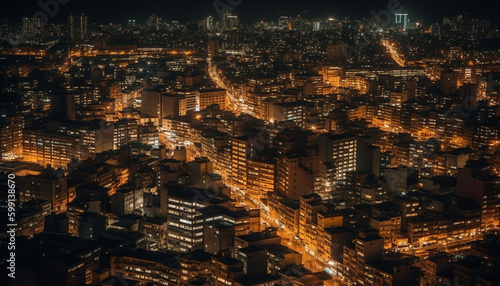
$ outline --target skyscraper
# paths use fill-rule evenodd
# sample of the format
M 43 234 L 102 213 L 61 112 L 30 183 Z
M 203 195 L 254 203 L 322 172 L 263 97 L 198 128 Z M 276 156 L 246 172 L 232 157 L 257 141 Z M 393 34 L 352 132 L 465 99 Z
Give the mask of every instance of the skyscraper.
M 286 16 L 280 16 L 280 18 L 278 20 L 278 29 L 283 30 L 284 30 L 288 29 L 290 21 L 291 21 L 290 17 Z
M 403 29 L 406 29 L 408 26 L 409 22 L 408 18 L 408 14 L 395 13 L 395 24 L 399 27 Z
M 221 25 L 222 25 L 222 30 L 233 30 L 238 29 L 239 24 L 239 20 L 238 16 L 234 15 L 233 16 L 230 12 L 226 11 L 223 15 L 223 17 Z
M 22 29 L 24 34 L 31 35 L 40 35 L 43 31 L 43 26 L 44 26 L 43 22 L 43 18 L 39 17 L 31 17 L 29 18 L 23 18 L 22 21 Z
M 68 33 L 71 40 L 79 41 L 88 39 L 89 30 L 88 25 L 88 18 L 87 16 L 83 14 L 75 15 L 70 14 L 68 17 Z
M 161 18 L 154 14 L 152 14 L 148 19 L 146 22 L 146 26 L 150 29 L 154 30 L 158 30 L 160 25 Z
M 332 164 L 335 170 L 335 181 L 345 180 L 347 172 L 354 171 L 357 169 L 358 138 L 353 133 L 343 133 L 345 134 L 329 135 L 321 135 L 319 138 L 319 155 L 324 162 Z
M 318 21 L 314 21 L 313 24 L 313 31 L 319 31 L 321 26 L 320 27 L 320 22 Z
M 214 28 L 214 20 L 213 16 L 208 16 L 205 20 L 205 28 L 208 30 L 213 30 Z

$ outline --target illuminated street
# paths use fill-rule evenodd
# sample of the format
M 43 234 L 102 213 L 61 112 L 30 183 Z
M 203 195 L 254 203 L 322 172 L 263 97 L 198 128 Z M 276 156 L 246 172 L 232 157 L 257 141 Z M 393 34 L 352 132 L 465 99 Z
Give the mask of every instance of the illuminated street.
M 415 286 L 494 286 L 500 281 L 500 29 L 500 18 L 491 1 L 382 2 L 288 1 L 193 0 L 189 1 L 28 1 L 6 1 L 0 12 L 0 214 L 6 219 L 0 230 L 1 274 L 0 285 L 25 286 Z
M 388 40 L 382 40 L 381 43 L 384 46 L 391 57 L 398 65 L 402 67 L 406 66 L 404 58 L 404 56 L 398 52 L 396 46 L 395 48 L 394 43 Z

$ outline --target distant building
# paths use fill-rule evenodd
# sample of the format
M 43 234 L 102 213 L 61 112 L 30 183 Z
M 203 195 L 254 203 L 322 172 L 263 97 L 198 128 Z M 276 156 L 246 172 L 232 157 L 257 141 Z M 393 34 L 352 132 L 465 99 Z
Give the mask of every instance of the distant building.
M 213 30 L 215 27 L 214 18 L 213 16 L 209 16 L 204 19 L 204 27 L 208 30 Z
M 342 181 L 346 179 L 346 173 L 357 169 L 358 151 L 358 139 L 354 134 L 346 133 L 345 134 L 333 135 L 321 135 L 319 138 L 319 155 L 322 161 L 328 163 L 332 163 L 335 169 L 335 181 Z
M 237 30 L 239 27 L 239 20 L 238 16 L 234 15 L 233 15 L 228 11 L 226 11 L 222 14 L 221 25 L 222 30 Z
M 83 41 L 88 39 L 89 35 L 89 27 L 88 18 L 87 16 L 83 14 L 75 15 L 70 14 L 68 17 L 68 33 L 71 40 L 76 41 Z
M 396 13 L 395 14 L 395 22 L 396 26 L 402 29 L 408 29 L 406 28 L 410 25 L 409 24 L 408 14 Z
M 344 65 L 347 63 L 349 55 L 348 54 L 348 45 L 346 44 L 331 44 L 327 46 L 327 63 L 331 65 Z
M 313 31 L 319 31 L 321 26 L 321 23 L 318 21 L 314 21 L 313 24 Z

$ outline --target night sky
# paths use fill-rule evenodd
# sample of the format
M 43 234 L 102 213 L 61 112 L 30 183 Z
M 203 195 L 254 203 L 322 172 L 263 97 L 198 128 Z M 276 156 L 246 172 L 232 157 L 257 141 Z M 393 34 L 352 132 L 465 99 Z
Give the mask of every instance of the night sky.
M 168 21 L 175 20 L 182 22 L 193 20 L 198 20 L 209 15 L 217 16 L 212 0 L 144 0 L 140 1 L 130 0 L 58 0 L 62 2 L 69 1 L 64 5 L 59 5 L 60 10 L 55 16 L 50 18 L 50 22 L 57 23 L 65 23 L 68 13 L 78 13 L 83 12 L 90 17 L 91 22 L 104 23 L 109 22 L 124 23 L 132 17 L 142 23 L 150 14 L 155 14 Z M 279 0 L 268 1 L 262 0 L 218 0 L 224 3 L 232 2 L 241 4 L 235 6 L 234 11 L 240 18 L 242 23 L 252 23 L 258 20 L 276 20 L 278 16 L 283 15 L 295 16 L 300 13 L 305 19 L 347 16 L 354 17 L 371 17 L 370 10 L 380 11 L 387 8 L 388 2 L 398 0 L 335 0 L 325 1 L 309 0 L 305 1 Z M 427 24 L 439 21 L 444 17 L 468 13 L 473 17 L 489 19 L 498 27 L 499 21 L 498 13 L 500 5 L 497 1 L 480 0 L 470 1 L 408 0 L 401 0 L 400 4 L 403 8 L 403 12 L 409 14 L 410 19 Z M 1 5 L 0 18 L 18 22 L 24 16 L 31 16 L 36 12 L 41 10 L 37 0 L 9 0 Z

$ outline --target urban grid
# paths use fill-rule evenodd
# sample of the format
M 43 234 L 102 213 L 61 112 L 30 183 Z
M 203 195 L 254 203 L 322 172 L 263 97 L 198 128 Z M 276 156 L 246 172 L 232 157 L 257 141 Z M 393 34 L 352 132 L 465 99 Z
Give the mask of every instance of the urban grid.
M 307 12 L 275 11 L 272 17 L 244 21 L 243 0 L 211 0 L 203 18 L 182 20 L 163 16 L 161 9 L 152 9 L 148 16 L 117 21 L 93 19 L 91 10 L 71 11 L 67 0 L 28 3 L 39 10 L 16 20 L 0 19 L 0 214 L 3 220 L 0 236 L 1 285 L 79 286 L 84 285 L 109 286 L 309 286 L 364 285 L 390 286 L 461 285 L 485 286 L 500 285 L 500 28 L 496 20 L 462 11 L 430 22 L 421 21 L 398 1 L 390 0 L 378 10 L 367 10 L 364 16 L 315 17 Z

